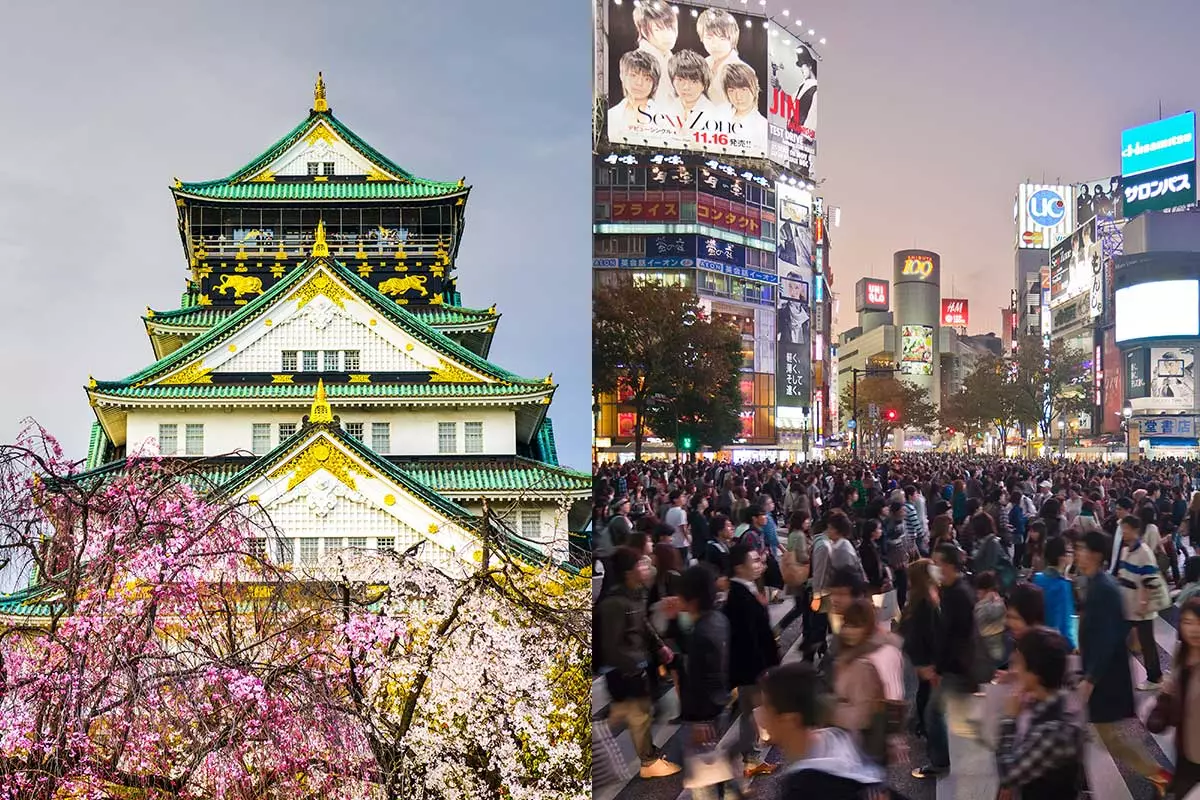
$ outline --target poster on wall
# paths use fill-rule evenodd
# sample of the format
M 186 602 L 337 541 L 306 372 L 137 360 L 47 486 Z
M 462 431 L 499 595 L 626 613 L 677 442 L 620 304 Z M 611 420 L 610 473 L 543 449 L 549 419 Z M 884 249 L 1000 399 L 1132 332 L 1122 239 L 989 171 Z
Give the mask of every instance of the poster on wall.
M 1086 220 L 1094 217 L 1098 219 L 1117 220 L 1123 219 L 1123 197 L 1121 176 L 1115 176 L 1083 182 L 1074 185 L 1076 220 Z
M 607 92 L 607 130 L 609 143 L 689 150 L 752 157 L 765 157 L 767 145 L 767 29 L 760 18 L 724 9 L 660 2 L 609 4 L 606 44 L 608 86 L 600 89 Z
M 948 327 L 965 328 L 969 325 L 969 303 L 968 299 L 942 298 L 941 303 L 941 324 Z
M 1149 377 L 1149 354 L 1147 348 L 1136 348 L 1124 352 L 1125 368 L 1124 368 L 1126 396 L 1131 399 L 1138 399 L 1148 397 L 1150 392 Z
M 767 117 L 769 158 L 789 171 L 808 177 L 815 157 L 818 108 L 818 57 L 811 45 L 794 36 L 784 27 L 771 21 L 768 41 L 769 97 Z
M 812 339 L 810 294 L 813 274 L 811 270 L 801 267 L 785 267 L 781 264 L 776 327 L 776 406 L 791 408 L 809 407 L 811 400 L 811 361 Z
M 1019 184 L 1015 212 L 1017 226 L 1016 243 L 1018 248 L 1049 249 L 1070 235 L 1075 226 L 1075 208 L 1073 187 L 1064 185 Z
M 785 183 L 778 183 L 776 187 L 777 211 L 777 259 L 780 273 L 785 273 L 787 266 L 811 268 L 813 252 L 812 205 L 812 196 L 810 192 Z
M 1152 407 L 1161 409 L 1190 410 L 1194 408 L 1194 349 L 1190 347 L 1150 348 L 1150 388 L 1149 395 Z
M 934 330 L 932 326 L 914 325 L 902 325 L 901 330 L 901 353 L 899 370 L 902 375 L 925 376 L 933 376 L 933 357 L 934 349 L 933 336 Z

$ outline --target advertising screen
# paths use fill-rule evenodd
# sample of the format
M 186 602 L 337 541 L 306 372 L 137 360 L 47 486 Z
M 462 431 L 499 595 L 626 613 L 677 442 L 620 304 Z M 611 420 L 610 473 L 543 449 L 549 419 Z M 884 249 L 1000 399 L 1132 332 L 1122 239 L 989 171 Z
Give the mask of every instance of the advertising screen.
M 1121 176 L 1120 175 L 1083 182 L 1074 185 L 1073 190 L 1075 197 L 1075 217 L 1077 221 L 1090 219 L 1094 217 L 1101 219 L 1123 219 L 1122 206 L 1123 197 Z
M 1190 162 L 1196 159 L 1195 133 L 1196 129 L 1195 112 L 1189 111 L 1182 114 L 1125 130 L 1121 133 L 1121 173 L 1124 178 Z
M 781 263 L 781 269 L 776 327 L 777 342 L 776 351 L 776 404 L 781 407 L 798 408 L 811 406 L 811 357 L 812 343 L 810 294 L 813 273 L 811 269 L 802 267 L 789 267 L 785 269 Z
M 1188 205 L 1195 202 L 1197 197 L 1195 182 L 1196 170 L 1195 160 L 1183 164 L 1172 166 L 1125 178 L 1123 208 L 1128 219 L 1147 211 L 1162 210 Z
M 1149 396 L 1149 368 L 1148 363 L 1149 353 L 1146 348 L 1136 348 L 1124 353 L 1125 365 L 1124 371 L 1126 394 L 1127 398 L 1136 399 L 1143 398 Z
M 1192 279 L 1149 282 L 1119 289 L 1115 292 L 1115 335 L 1118 342 L 1160 337 L 1184 337 L 1200 335 L 1200 281 Z
M 792 35 L 783 27 L 772 21 L 769 28 L 768 49 L 768 138 L 769 158 L 786 169 L 806 177 L 810 174 L 816 150 L 816 140 L 818 101 L 818 58 L 811 46 Z
M 932 326 L 914 325 L 902 325 L 901 330 L 901 352 L 899 370 L 902 375 L 914 375 L 929 376 L 933 375 L 933 340 L 934 330 Z
M 1163 409 L 1190 410 L 1194 408 L 1194 349 L 1190 347 L 1150 348 L 1150 389 L 1149 396 L 1154 407 Z
M 1092 217 L 1075 229 L 1069 237 L 1053 247 L 1051 251 L 1051 305 L 1056 305 L 1091 291 L 1096 277 L 1101 269 L 1100 249 L 1096 240 L 1096 223 Z
M 608 142 L 765 158 L 767 142 L 767 105 L 769 90 L 766 65 L 768 32 L 762 17 L 716 8 L 659 2 L 608 5 L 607 56 L 607 126 Z
M 888 281 L 863 277 L 856 285 L 855 297 L 856 301 L 856 312 L 869 311 L 885 311 L 889 310 L 890 286 Z
M 1021 184 L 1018 188 L 1016 211 L 1017 232 L 1016 239 L 1018 248 L 1049 249 L 1068 236 L 1075 227 L 1075 206 L 1072 186 L 1033 184 Z
M 969 305 L 967 299 L 942 298 L 941 303 L 941 324 L 945 326 L 966 328 L 969 323 Z

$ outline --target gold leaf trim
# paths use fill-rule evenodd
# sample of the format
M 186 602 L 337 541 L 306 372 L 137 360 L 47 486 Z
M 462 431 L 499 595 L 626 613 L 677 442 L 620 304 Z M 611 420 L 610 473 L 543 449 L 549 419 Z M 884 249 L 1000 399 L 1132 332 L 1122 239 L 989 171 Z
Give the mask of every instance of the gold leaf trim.
M 294 376 L 291 374 L 272 374 L 272 384 L 293 384 L 293 380 Z
M 213 368 L 205 368 L 202 360 L 189 365 L 179 372 L 160 381 L 164 385 L 212 384 L 211 373 Z
M 324 123 L 320 123 L 311 130 L 304 139 L 308 146 L 312 146 L 317 142 L 323 140 L 331 144 L 337 143 L 338 139 L 332 130 L 327 127 Z
M 378 181 L 394 181 L 393 177 L 374 166 L 371 166 L 368 171 L 366 176 L 367 182 Z
M 441 360 L 438 369 L 434 370 L 430 378 L 430 382 L 437 383 L 484 383 L 482 379 L 457 366 Z
M 270 170 L 264 170 L 248 180 L 248 182 L 259 182 L 263 183 L 270 182 L 275 182 L 275 174 Z
M 308 422 L 315 424 L 327 424 L 333 422 L 333 415 L 332 410 L 327 398 L 326 391 L 324 386 L 323 379 L 319 379 L 316 394 L 309 415 Z
M 371 378 L 370 374 L 350 374 L 348 383 L 353 384 L 367 384 L 371 383 Z
M 298 309 L 302 308 L 318 296 L 323 295 L 327 297 L 340 308 L 345 308 L 344 301 L 352 296 L 338 283 L 322 272 L 311 277 L 288 297 L 288 302 L 296 300 Z
M 371 478 L 371 473 L 351 458 L 333 446 L 329 440 L 321 436 L 267 477 L 272 480 L 276 480 L 292 472 L 287 488 L 290 491 L 320 469 L 324 469 L 349 488 L 356 489 L 355 479 L 350 473 L 356 473 L 363 477 Z

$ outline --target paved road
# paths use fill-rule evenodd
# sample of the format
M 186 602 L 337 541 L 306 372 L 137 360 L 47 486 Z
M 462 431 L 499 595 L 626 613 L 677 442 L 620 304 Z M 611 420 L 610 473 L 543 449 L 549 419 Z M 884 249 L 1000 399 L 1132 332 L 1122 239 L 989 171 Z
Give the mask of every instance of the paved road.
M 894 765 L 890 771 L 890 786 L 911 800 L 995 800 L 997 792 L 996 775 L 992 755 L 985 743 L 951 733 L 952 773 L 935 784 L 914 780 L 909 773 L 912 767 L 923 763 L 924 743 L 914 737 L 909 738 L 910 763 Z M 1152 800 L 1156 797 L 1151 785 L 1114 760 L 1092 736 L 1084 759 L 1094 800 Z M 647 781 L 637 777 L 637 760 L 627 732 L 620 732 L 617 740 L 627 760 L 631 778 L 621 783 L 593 787 L 593 800 L 690 800 L 692 793 L 683 789 L 681 775 Z M 672 690 L 658 700 L 657 718 L 665 721 L 653 726 L 653 740 L 675 763 L 680 763 L 682 742 L 678 727 L 666 723 L 678 714 L 678 702 Z M 1001 700 L 998 687 L 989 687 L 986 696 L 974 699 L 973 715 L 984 724 L 984 742 L 989 741 Z M 1130 725 L 1130 734 L 1142 737 L 1152 755 L 1165 765 L 1171 765 L 1174 754 L 1173 734 L 1153 736 L 1135 723 Z M 1168 665 L 1178 636 L 1172 621 L 1160 618 L 1154 624 L 1162 665 Z M 785 649 L 784 660 L 798 659 L 797 623 L 781 634 L 781 644 Z M 602 680 L 593 684 L 593 708 L 602 709 L 608 701 Z M 756 780 L 751 797 L 771 798 L 769 778 Z M 1145 671 L 1138 657 L 1130 657 L 1135 685 L 1145 680 Z M 789 602 L 771 607 L 772 622 L 777 624 L 790 607 Z M 1144 718 L 1154 696 L 1139 692 L 1136 700 Z M 732 734 L 727 732 L 724 743 L 732 742 Z M 772 752 L 768 760 L 778 760 L 778 753 Z

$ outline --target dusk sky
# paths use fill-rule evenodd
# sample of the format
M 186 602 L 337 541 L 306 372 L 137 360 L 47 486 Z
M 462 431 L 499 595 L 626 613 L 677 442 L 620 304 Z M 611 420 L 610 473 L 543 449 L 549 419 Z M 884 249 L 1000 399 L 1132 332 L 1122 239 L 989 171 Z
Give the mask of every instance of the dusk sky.
M 62 440 L 70 454 L 83 458 L 92 415 L 83 388 L 90 373 L 102 380 L 123 378 L 152 362 L 153 353 L 139 317 L 146 307 L 177 308 L 187 270 L 168 186 L 173 178 L 203 180 L 228 176 L 307 116 L 316 72 L 324 70 L 332 112 L 375 147 L 419 176 L 442 180 L 465 178 L 472 187 L 457 275 L 464 303 L 477 308 L 496 304 L 503 314 L 491 358 L 516 374 L 538 378 L 552 372 L 560 387 L 551 409 L 563 463 L 586 469 L 590 459 L 590 133 L 590 11 L 586 2 L 446 2 L 249 3 L 4 3 L 5 46 L 0 49 L 0 271 L 0 311 L 9 390 L 0 394 L 0 437 L 11 441 L 22 417 L 33 416 Z
M 839 331 L 854 326 L 853 284 L 865 274 L 891 279 L 893 251 L 916 246 L 940 252 L 943 266 L 942 294 L 971 300 L 971 332 L 1000 332 L 1000 308 L 1007 305 L 1012 284 L 1015 229 L 1012 214 L 1017 184 L 1028 178 L 1047 182 L 1088 180 L 1118 173 L 1120 129 L 1158 119 L 1159 101 L 1165 117 L 1200 106 L 1200 87 L 1195 80 L 1194 33 L 1200 25 L 1200 4 L 1186 0 L 1133 4 L 1120 0 L 1095 0 L 980 2 L 851 0 L 801 6 L 770 0 L 773 12 L 787 8 L 829 41 L 822 51 L 817 170 L 826 180 L 821 194 L 843 209 L 842 226 L 832 232 L 831 262 L 840 299 Z

